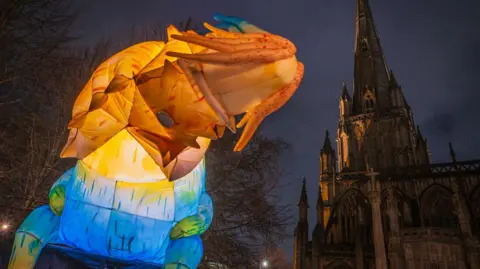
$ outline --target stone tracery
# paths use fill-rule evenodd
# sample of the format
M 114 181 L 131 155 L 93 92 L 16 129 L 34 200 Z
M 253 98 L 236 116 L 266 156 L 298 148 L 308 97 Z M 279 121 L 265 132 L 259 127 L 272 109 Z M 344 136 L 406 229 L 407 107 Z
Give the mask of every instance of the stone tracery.
M 422 196 L 420 201 L 421 205 L 421 213 L 423 226 L 429 227 L 448 228 L 454 229 L 458 228 L 458 218 L 455 212 L 452 200 L 452 192 L 439 185 L 433 185 L 426 190 Z

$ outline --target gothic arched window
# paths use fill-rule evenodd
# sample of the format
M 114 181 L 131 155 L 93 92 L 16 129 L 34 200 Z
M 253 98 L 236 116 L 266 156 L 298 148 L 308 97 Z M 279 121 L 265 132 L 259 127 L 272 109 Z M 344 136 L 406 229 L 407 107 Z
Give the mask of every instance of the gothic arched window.
M 366 112 L 370 112 L 373 111 L 374 107 L 375 104 L 372 96 L 370 95 L 366 95 L 364 102 L 364 104 Z
M 423 222 L 424 225 L 428 227 L 456 228 L 458 227 L 458 219 L 455 213 L 452 200 L 452 194 L 446 190 L 439 186 L 433 186 L 423 195 L 421 203 L 421 207 Z

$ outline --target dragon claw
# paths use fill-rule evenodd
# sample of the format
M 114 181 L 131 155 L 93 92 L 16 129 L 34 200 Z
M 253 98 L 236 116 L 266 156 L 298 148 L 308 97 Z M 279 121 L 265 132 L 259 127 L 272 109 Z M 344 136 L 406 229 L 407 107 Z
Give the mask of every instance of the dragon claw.
M 253 110 L 246 113 L 242 119 L 237 125 L 237 128 L 240 128 L 246 125 L 244 129 L 240 138 L 234 148 L 234 151 L 237 152 L 241 151 L 248 143 L 260 124 L 266 116 L 265 112 L 264 112 L 260 106 L 256 106 Z
M 260 104 L 256 106 L 250 111 L 247 112 L 242 119 L 237 125 L 237 128 L 240 128 L 245 125 L 245 128 L 241 136 L 234 149 L 234 151 L 241 151 L 247 144 L 255 132 L 258 127 L 265 117 L 274 112 L 284 105 L 290 98 L 294 93 L 298 87 L 303 77 L 304 71 L 304 67 L 302 63 L 298 62 L 297 67 L 297 72 L 293 82 L 282 89 L 276 92 L 271 95 Z

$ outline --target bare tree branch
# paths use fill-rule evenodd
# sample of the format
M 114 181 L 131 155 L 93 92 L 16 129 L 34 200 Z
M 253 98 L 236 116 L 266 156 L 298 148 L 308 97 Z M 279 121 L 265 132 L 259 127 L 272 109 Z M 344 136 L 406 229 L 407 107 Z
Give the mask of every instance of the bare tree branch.
M 207 188 L 209 193 L 214 201 L 215 214 L 212 226 L 205 235 L 205 260 L 220 263 L 232 268 L 258 268 L 259 254 L 268 242 L 281 242 L 288 234 L 286 230 L 291 215 L 288 206 L 282 205 L 274 192 L 279 185 L 282 171 L 279 167 L 279 159 L 283 152 L 289 148 L 285 142 L 279 139 L 273 140 L 257 135 L 253 138 L 251 143 L 242 152 L 238 153 L 231 151 L 238 138 L 236 134 L 227 133 L 223 138 L 212 143 L 210 150 L 207 154 Z
M 15 105 L 9 104 L 4 105 L 0 114 L 0 130 L 6 130 L 0 133 L 0 194 L 2 198 L 0 204 L 0 216 L 9 216 L 12 220 L 12 228 L 19 224 L 26 212 L 40 205 L 47 203 L 49 189 L 55 180 L 73 164 L 73 160 L 63 160 L 58 157 L 67 138 L 68 132 L 66 125 L 70 118 L 71 107 L 78 93 L 100 62 L 106 59 L 108 42 L 100 42 L 90 50 L 78 52 L 67 52 L 49 60 L 55 68 L 36 69 L 31 71 L 29 78 L 17 81 L 15 89 L 9 94 L 18 100 Z
M 66 44 L 74 38 L 68 34 L 75 15 L 70 9 L 70 1 L 40 0 L 4 0 L 0 4 L 0 85 L 5 84 L 29 75 L 30 70 L 47 67 L 48 61 L 43 60 L 50 57 L 59 50 L 63 50 Z

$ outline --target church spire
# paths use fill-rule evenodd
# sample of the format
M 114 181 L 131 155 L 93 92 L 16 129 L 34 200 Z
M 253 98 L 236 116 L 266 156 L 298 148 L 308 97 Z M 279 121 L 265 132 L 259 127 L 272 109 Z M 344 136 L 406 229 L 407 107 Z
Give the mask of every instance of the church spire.
M 300 200 L 298 206 L 308 208 L 308 200 L 306 186 L 306 178 L 303 178 L 302 185 L 301 193 L 300 196 Z
M 306 269 L 306 261 L 308 237 L 309 228 L 308 227 L 308 218 L 307 214 L 308 206 L 308 200 L 306 186 L 306 179 L 304 178 L 302 183 L 302 187 L 300 197 L 300 201 L 298 205 L 300 213 L 298 222 L 294 232 L 294 269 Z
M 336 157 L 335 150 L 333 149 L 328 130 L 326 130 L 324 143 L 320 151 L 320 174 L 323 175 L 329 175 L 335 171 L 336 167 L 335 163 L 336 161 Z
M 368 0 L 357 0 L 356 28 L 355 51 L 353 109 L 353 114 L 362 114 L 370 111 L 372 107 L 382 110 L 391 106 L 390 93 L 390 73 L 387 67 L 384 55 L 376 29 L 370 6 Z
M 348 117 L 351 113 L 351 108 L 352 100 L 348 91 L 347 84 L 346 86 L 346 81 L 343 81 L 342 90 L 340 98 L 340 102 L 339 106 L 340 112 L 340 117 Z
M 330 131 L 326 130 L 325 139 L 324 138 L 324 143 L 321 149 L 321 154 L 328 154 L 334 152 L 329 136 L 329 132 Z
M 346 83 L 346 81 L 343 81 L 342 86 L 342 90 L 341 99 L 346 101 L 350 101 L 351 99 L 351 97 L 350 97 Z

